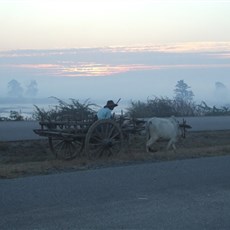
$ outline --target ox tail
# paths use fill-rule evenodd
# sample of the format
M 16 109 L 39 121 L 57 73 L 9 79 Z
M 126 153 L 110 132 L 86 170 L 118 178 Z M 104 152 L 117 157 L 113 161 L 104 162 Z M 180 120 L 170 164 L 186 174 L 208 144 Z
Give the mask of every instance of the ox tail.
M 153 122 L 150 121 L 146 122 L 145 130 L 146 132 L 146 140 L 148 141 L 150 138 L 150 126 L 152 123 Z

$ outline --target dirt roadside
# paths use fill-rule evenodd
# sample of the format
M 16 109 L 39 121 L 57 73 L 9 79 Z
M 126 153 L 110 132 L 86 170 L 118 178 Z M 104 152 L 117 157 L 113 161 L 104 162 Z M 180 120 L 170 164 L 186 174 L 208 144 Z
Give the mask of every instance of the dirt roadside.
M 50 151 L 47 140 L 14 141 L 12 142 L 0 142 L 0 179 L 15 178 L 26 176 L 42 175 L 54 173 L 58 173 L 70 171 L 94 169 L 93 168 L 107 167 L 119 165 L 132 164 L 143 162 L 154 162 L 174 160 L 203 157 L 230 155 L 230 130 L 226 130 L 222 131 L 187 132 L 187 138 L 178 140 L 176 153 L 172 151 L 166 151 L 165 148 L 166 143 L 161 141 L 156 144 L 152 152 L 148 153 L 145 152 L 144 139 L 139 137 L 133 137 L 130 144 L 126 144 L 123 152 L 117 156 L 107 157 L 103 157 L 95 161 L 88 160 L 86 156 L 82 156 L 70 161 L 57 160 Z

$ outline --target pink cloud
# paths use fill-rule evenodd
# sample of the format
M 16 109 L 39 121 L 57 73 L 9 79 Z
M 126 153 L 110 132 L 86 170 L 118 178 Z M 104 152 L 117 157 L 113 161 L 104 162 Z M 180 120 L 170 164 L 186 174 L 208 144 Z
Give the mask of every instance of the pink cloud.
M 111 65 L 95 64 L 91 63 L 89 64 L 85 63 L 85 64 L 78 65 L 70 67 L 65 67 L 57 74 L 59 75 L 68 77 L 87 76 L 108 76 L 123 73 L 135 71 L 159 70 L 164 69 L 192 69 L 211 68 L 230 68 L 230 64 L 191 64 L 179 65 L 181 64 L 175 65 L 138 65 L 134 64 L 130 65 Z
M 47 71 L 46 75 L 47 74 L 53 76 L 77 77 L 82 76 L 90 76 L 94 77 L 101 76 L 108 76 L 113 75 L 130 72 L 141 71 L 155 70 L 170 69 L 190 69 L 213 68 L 230 68 L 230 64 L 179 64 L 163 65 L 165 64 L 159 65 L 149 65 L 139 64 L 121 65 L 103 64 L 95 63 L 80 63 L 72 64 L 67 63 L 63 63 L 58 65 L 56 64 L 12 64 L 4 65 L 5 67 L 12 68 L 31 69 L 42 70 L 42 74 Z
M 159 69 L 161 68 L 157 66 L 137 65 L 134 64 L 130 65 L 111 65 L 105 64 L 107 65 L 102 64 L 90 63 L 84 63 L 77 65 L 73 65 L 69 67 L 64 67 L 62 70 L 60 74 L 62 75 L 69 76 L 107 76 L 122 73 L 133 71 L 153 69 Z

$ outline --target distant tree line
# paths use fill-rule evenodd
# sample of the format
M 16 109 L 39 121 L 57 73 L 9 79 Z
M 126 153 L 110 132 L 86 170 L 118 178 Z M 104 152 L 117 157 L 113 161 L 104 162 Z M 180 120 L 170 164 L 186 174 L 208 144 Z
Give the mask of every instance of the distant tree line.
M 21 86 L 20 82 L 14 79 L 12 79 L 12 80 L 8 82 L 7 89 L 8 89 L 7 94 L 8 97 L 19 98 L 24 97 L 22 96 L 31 97 L 36 97 L 38 92 L 38 85 L 36 81 L 35 80 L 31 80 L 26 86 L 25 89 Z
M 1 117 L 0 115 L 0 121 L 22 121 L 27 120 L 19 113 L 21 112 L 15 111 L 10 111 L 9 117 Z

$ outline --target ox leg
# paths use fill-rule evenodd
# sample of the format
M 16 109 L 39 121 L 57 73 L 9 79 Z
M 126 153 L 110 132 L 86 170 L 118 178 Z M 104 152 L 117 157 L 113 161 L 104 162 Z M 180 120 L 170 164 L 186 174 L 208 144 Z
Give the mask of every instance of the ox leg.
M 156 137 L 151 137 L 146 143 L 146 152 L 149 152 L 150 147 L 154 144 L 157 139 Z
M 169 150 L 172 145 L 173 150 L 176 151 L 175 141 L 172 139 L 170 140 L 169 141 L 167 145 L 167 150 Z

